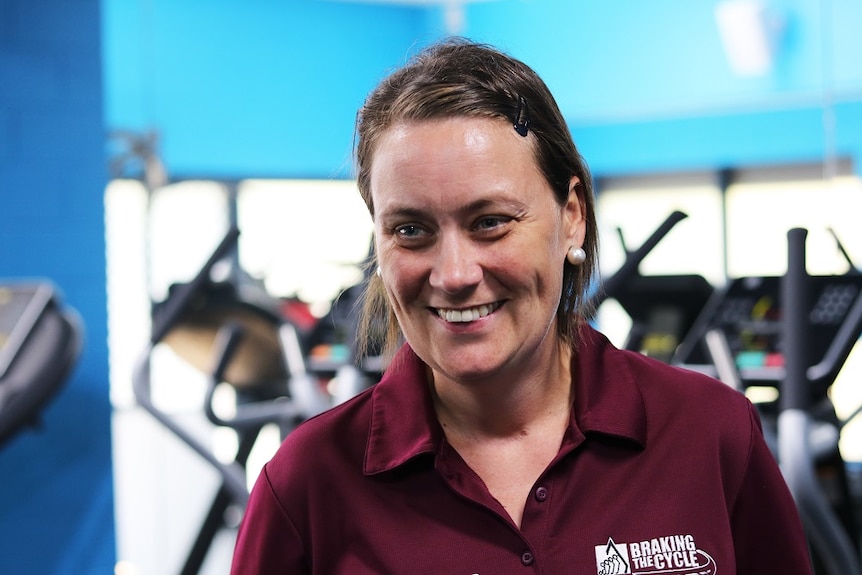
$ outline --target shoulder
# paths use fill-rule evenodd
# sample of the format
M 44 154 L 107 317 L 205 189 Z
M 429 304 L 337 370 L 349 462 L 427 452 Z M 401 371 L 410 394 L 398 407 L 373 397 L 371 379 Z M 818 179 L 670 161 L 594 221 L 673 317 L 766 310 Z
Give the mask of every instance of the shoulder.
M 728 508 L 732 508 L 747 484 L 751 482 L 783 488 L 777 465 L 764 439 L 760 416 L 752 402 L 741 392 L 705 374 L 666 364 L 633 352 L 619 351 L 632 373 L 634 382 L 643 400 L 646 423 L 646 450 L 663 461 L 673 461 L 675 469 L 696 484 L 710 485 L 715 477 L 721 477 L 720 488 Z
M 645 398 L 651 400 L 653 408 L 660 408 L 663 404 L 673 409 L 678 416 L 681 408 L 693 410 L 697 414 L 708 413 L 725 418 L 741 418 L 748 421 L 751 409 L 751 404 L 744 394 L 728 385 L 705 374 L 680 367 L 670 365 L 634 352 L 620 351 L 633 373 L 638 386 Z
M 699 448 L 707 448 L 709 442 L 735 446 L 734 451 L 747 451 L 760 432 L 760 420 L 752 404 L 743 393 L 705 374 L 665 363 L 636 352 L 618 349 L 603 335 L 592 330 L 585 333 L 586 357 L 594 365 L 587 373 L 596 377 L 594 385 L 607 386 L 615 397 L 639 396 L 646 424 L 647 442 L 660 437 L 664 440 L 672 439 L 693 444 L 700 442 Z
M 373 388 L 366 390 L 347 401 L 298 424 L 286 437 L 266 467 L 270 481 L 277 492 L 313 477 L 327 476 L 333 473 L 340 473 L 347 469 L 360 469 L 368 434 Z
M 643 397 L 649 432 L 653 441 L 660 437 L 664 440 L 673 434 L 674 440 L 686 445 L 692 452 L 713 453 L 720 459 L 723 468 L 736 467 L 735 474 L 742 474 L 756 445 L 763 442 L 760 417 L 750 400 L 741 392 L 705 374 L 666 364 L 633 352 L 620 351 L 633 374 L 635 383 Z
M 424 383 L 424 365 L 406 345 L 399 352 L 379 382 L 343 403 L 301 423 L 285 439 L 268 466 L 274 486 L 308 483 L 327 484 L 334 477 L 344 483 L 349 478 L 362 479 L 365 474 L 388 467 L 392 461 L 403 461 L 414 455 L 415 445 L 425 445 L 431 434 L 427 417 L 431 410 L 429 393 Z M 341 487 L 330 483 L 333 488 Z
M 705 374 L 665 363 L 636 352 L 618 349 L 602 334 L 592 329 L 583 331 L 581 355 L 582 366 L 580 376 L 591 380 L 590 387 L 601 386 L 617 397 L 634 393 L 639 394 L 649 415 L 653 420 L 663 416 L 678 418 L 687 414 L 698 417 L 708 414 L 741 420 L 749 420 L 750 402 L 743 394 L 729 386 Z

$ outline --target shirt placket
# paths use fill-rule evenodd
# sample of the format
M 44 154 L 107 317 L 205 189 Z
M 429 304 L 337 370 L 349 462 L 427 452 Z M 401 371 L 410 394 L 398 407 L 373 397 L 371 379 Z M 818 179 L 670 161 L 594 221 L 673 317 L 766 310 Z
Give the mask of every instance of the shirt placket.
M 437 460 L 437 468 L 450 488 L 464 498 L 485 508 L 493 514 L 495 520 L 505 523 L 512 533 L 509 545 L 512 553 L 513 561 L 518 561 L 523 569 L 522 573 L 526 574 L 541 573 L 537 550 L 525 533 L 515 526 L 499 502 L 495 500 L 481 480 L 451 448 L 447 446 L 441 452 Z M 533 513 L 543 513 L 544 504 L 550 494 L 545 486 L 533 487 L 525 509 L 537 504 L 539 506 Z M 547 524 L 543 519 L 539 518 L 538 525 Z

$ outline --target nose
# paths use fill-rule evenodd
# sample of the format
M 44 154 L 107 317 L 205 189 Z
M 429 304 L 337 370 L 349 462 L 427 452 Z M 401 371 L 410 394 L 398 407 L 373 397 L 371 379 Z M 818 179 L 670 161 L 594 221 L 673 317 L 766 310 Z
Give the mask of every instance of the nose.
M 455 294 L 478 285 L 482 278 L 482 269 L 478 262 L 477 248 L 467 239 L 458 237 L 445 237 L 439 241 L 435 251 L 433 265 L 429 280 L 431 286 L 450 294 Z

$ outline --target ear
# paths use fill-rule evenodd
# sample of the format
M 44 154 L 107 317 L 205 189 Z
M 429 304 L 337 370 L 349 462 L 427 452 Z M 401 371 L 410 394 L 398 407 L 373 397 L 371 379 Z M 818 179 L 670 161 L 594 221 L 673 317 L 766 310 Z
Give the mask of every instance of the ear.
M 569 193 L 567 201 L 564 207 L 563 231 L 566 235 L 567 243 L 568 246 L 582 247 L 586 232 L 585 209 L 585 205 L 581 195 L 583 188 L 580 184 L 580 180 L 576 175 L 570 180 L 569 187 Z

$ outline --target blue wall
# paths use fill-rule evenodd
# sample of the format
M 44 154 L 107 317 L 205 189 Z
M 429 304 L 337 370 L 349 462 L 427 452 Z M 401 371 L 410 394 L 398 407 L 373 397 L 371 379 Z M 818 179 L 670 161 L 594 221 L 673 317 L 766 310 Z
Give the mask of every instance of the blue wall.
M 104 0 L 105 32 L 106 119 L 110 128 L 140 130 L 155 128 L 160 132 L 164 159 L 172 176 L 200 175 L 230 177 L 258 176 L 329 177 L 351 174 L 352 129 L 355 114 L 364 97 L 387 70 L 402 62 L 406 53 L 426 35 L 423 9 L 310 0 L 259 0 L 251 3 L 234 0 Z
M 45 413 L 41 429 L 21 433 L 0 449 L 0 572 L 14 574 L 61 574 L 112 573 L 115 557 L 107 355 L 103 196 L 106 179 L 102 109 L 102 82 L 100 58 L 100 6 L 98 0 L 3 0 L 0 4 L 0 240 L 0 282 L 5 278 L 47 278 L 61 288 L 64 301 L 81 315 L 86 329 L 86 346 L 70 380 Z
M 861 164 L 862 138 L 858 129 L 862 103 L 862 34 L 862 4 L 856 0 L 766 0 L 781 27 L 773 70 L 759 77 L 739 77 L 732 72 L 721 43 L 714 12 L 718 0 L 691 2 L 675 0 L 606 0 L 602 2 L 559 0 L 497 0 L 466 4 L 463 35 L 498 45 L 537 68 L 554 91 L 588 162 L 598 175 L 664 170 L 703 169 L 789 162 L 819 162 L 831 148 Z M 313 0 L 238 2 L 106 0 L 106 114 L 110 127 L 157 127 L 164 137 L 163 154 L 173 175 L 272 175 L 328 177 L 348 175 L 353 116 L 365 93 L 383 74 L 421 44 L 446 34 L 443 8 Z M 833 100 L 837 126 L 834 136 L 823 133 L 823 98 Z
M 538 69 L 558 98 L 580 148 L 594 172 L 601 175 L 822 161 L 833 148 L 840 155 L 854 159 L 857 172 L 862 173 L 862 67 L 859 63 L 862 56 L 862 4 L 857 0 L 764 0 L 779 27 L 773 67 L 766 75 L 747 77 L 734 74 L 723 49 L 714 13 L 718 1 L 680 2 L 676 0 L 610 0 L 595 2 L 501 0 L 468 5 L 466 35 L 503 46 Z M 826 135 L 823 120 L 825 100 L 830 102 L 827 110 L 836 117 L 835 133 Z

